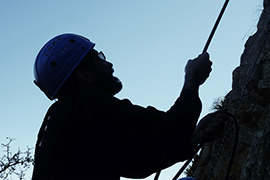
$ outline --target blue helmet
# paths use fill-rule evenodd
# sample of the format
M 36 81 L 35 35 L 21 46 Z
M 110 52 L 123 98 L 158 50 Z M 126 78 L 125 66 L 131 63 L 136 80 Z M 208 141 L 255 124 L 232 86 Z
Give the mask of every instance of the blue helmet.
M 34 82 L 47 96 L 51 100 L 55 99 L 56 94 L 70 75 L 75 69 L 88 52 L 96 45 L 88 39 L 79 35 L 73 34 L 63 34 L 57 36 L 53 38 L 44 45 L 38 54 L 35 61 L 34 66 L 34 75 L 35 79 Z

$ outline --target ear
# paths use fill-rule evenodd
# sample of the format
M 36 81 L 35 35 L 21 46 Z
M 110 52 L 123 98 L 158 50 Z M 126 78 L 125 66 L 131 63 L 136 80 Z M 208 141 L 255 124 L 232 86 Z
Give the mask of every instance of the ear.
M 88 70 L 86 70 L 82 68 L 81 69 L 77 69 L 76 71 L 76 75 L 79 79 L 88 83 L 92 83 L 95 82 L 95 78 L 96 80 L 94 73 Z

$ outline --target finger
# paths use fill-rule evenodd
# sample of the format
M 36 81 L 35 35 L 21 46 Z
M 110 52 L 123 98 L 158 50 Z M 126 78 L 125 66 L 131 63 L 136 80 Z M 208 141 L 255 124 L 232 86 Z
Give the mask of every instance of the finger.
M 185 67 L 185 73 L 187 73 L 190 65 L 192 62 L 192 60 L 188 60 L 188 61 Z
M 209 58 L 207 62 L 210 67 L 214 64 L 213 63 Z
M 204 60 L 204 62 L 206 65 L 211 67 L 213 63 L 210 59 L 210 55 L 206 52 L 204 53 L 200 55 L 199 55 L 198 59 L 201 59 L 203 62 Z

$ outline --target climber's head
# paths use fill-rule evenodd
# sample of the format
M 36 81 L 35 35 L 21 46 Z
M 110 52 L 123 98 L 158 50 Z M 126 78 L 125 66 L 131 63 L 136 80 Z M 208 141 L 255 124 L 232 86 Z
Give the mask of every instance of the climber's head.
M 58 98 L 67 92 L 71 93 L 75 91 L 91 89 L 96 88 L 104 90 L 114 95 L 120 91 L 122 87 L 121 82 L 111 74 L 113 74 L 112 64 L 106 61 L 104 54 L 101 52 L 99 53 L 92 48 L 96 45 L 86 38 L 75 34 L 63 34 L 53 38 L 44 45 L 37 56 L 34 66 L 35 83 L 47 96 L 51 100 Z

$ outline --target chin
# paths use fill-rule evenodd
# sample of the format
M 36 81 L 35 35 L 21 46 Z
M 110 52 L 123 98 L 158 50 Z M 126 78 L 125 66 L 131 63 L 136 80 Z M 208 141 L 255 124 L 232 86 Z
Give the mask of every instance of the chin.
M 116 77 L 114 77 L 115 81 L 115 85 L 112 86 L 115 86 L 111 89 L 113 89 L 113 95 L 115 95 L 121 91 L 123 87 L 122 82 Z
M 122 84 L 120 80 L 116 77 L 112 76 L 108 77 L 108 76 L 103 80 L 105 80 L 103 84 L 105 85 L 103 86 L 105 91 L 106 91 L 112 95 L 114 96 L 115 95 L 120 92 L 122 88 Z

